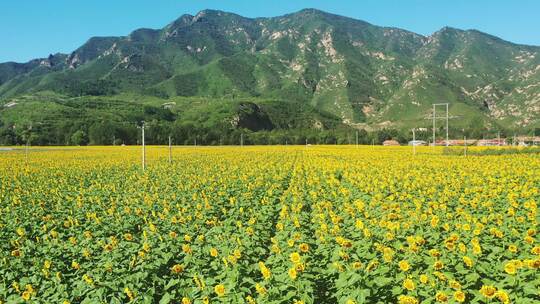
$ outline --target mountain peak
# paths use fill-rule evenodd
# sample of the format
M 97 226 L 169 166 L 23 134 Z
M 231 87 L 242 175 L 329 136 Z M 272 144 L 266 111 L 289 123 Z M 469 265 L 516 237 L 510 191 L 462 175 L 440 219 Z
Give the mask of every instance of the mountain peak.
M 178 27 L 183 25 L 187 25 L 191 23 L 194 17 L 193 15 L 188 14 L 184 14 L 171 23 L 166 26 L 166 28 L 173 27 Z
M 197 13 L 194 18 L 195 21 L 200 18 L 206 17 L 211 18 L 233 18 L 246 19 L 250 19 L 231 12 L 229 12 L 218 10 L 210 9 L 206 9 Z
M 346 17 L 338 15 L 333 14 L 328 12 L 313 8 L 306 8 L 296 12 L 284 16 L 308 17 L 335 17 L 344 18 L 351 19 Z
M 196 16 L 203 15 L 215 15 L 219 16 L 228 14 L 235 15 L 234 13 L 231 13 L 219 10 L 211 9 L 206 9 L 199 11 Z
M 466 31 L 460 29 L 449 26 L 445 26 L 440 29 L 432 34 L 432 36 L 434 36 L 444 34 L 453 34 L 462 33 Z
M 299 14 L 330 14 L 326 12 L 318 9 L 312 8 L 306 8 L 296 12 Z

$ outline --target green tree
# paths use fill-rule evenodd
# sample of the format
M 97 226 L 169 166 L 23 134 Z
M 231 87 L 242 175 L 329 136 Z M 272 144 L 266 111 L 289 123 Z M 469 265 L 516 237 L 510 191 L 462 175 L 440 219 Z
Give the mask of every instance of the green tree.
M 73 145 L 87 145 L 88 143 L 88 137 L 87 135 L 84 131 L 80 130 L 79 130 L 72 134 L 72 135 L 70 139 L 70 143 Z

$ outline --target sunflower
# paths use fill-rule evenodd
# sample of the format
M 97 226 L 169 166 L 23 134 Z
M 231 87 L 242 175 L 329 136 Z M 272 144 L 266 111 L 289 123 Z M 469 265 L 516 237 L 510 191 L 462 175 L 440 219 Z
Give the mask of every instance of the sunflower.
M 269 269 L 267 268 L 263 262 L 259 262 L 259 268 L 264 279 L 266 280 L 270 279 L 271 275 L 271 273 Z
M 28 291 L 24 291 L 22 294 L 22 296 L 21 296 L 23 300 L 28 301 L 29 301 L 32 295 L 32 293 Z
M 71 266 L 73 269 L 78 270 L 80 269 L 80 265 L 77 261 L 73 260 L 71 264 Z
M 191 246 L 188 244 L 183 244 L 182 247 L 182 251 L 187 254 L 191 254 L 192 252 Z
M 89 285 L 93 285 L 93 280 L 89 275 L 85 274 L 83 276 L 83 280 Z
M 461 303 L 464 302 L 466 297 L 464 292 L 460 290 L 458 290 L 454 292 L 454 298 L 457 302 Z
M 223 284 L 219 284 L 214 287 L 214 292 L 220 297 L 224 296 L 226 291 L 225 290 L 225 286 Z
M 504 265 L 504 271 L 508 274 L 512 275 L 516 274 L 517 270 L 516 263 L 515 263 L 512 261 L 508 262 Z
M 184 270 L 184 266 L 180 264 L 176 264 L 171 267 L 171 272 L 174 274 L 179 274 L 183 272 Z
M 483 285 L 480 290 L 480 293 L 485 297 L 489 299 L 490 299 L 494 298 L 497 291 L 497 290 L 494 286 L 490 285 Z
M 266 294 L 267 290 L 266 288 L 258 283 L 256 283 L 255 287 L 258 294 L 262 295 Z
M 133 302 L 134 296 L 134 295 L 132 291 L 127 287 L 125 287 L 124 290 L 124 292 L 131 302 L 132 300 Z
M 430 221 L 430 223 L 433 228 L 437 227 L 437 226 L 439 222 L 439 217 L 435 215 L 433 216 L 432 217 Z
M 303 272 L 305 269 L 305 265 L 302 263 L 298 263 L 294 265 L 294 269 L 295 268 L 297 272 Z
M 503 303 L 506 304 L 510 303 L 510 299 L 508 294 L 504 291 L 502 290 L 498 290 L 495 294 L 495 298 L 496 296 L 498 300 Z
M 398 303 L 401 304 L 417 304 L 420 302 L 417 299 L 411 296 L 404 295 L 400 295 L 398 298 Z
M 301 261 L 301 257 L 299 253 L 295 252 L 294 252 L 290 254 L 290 259 L 294 264 L 295 262 L 295 264 L 300 262 Z
M 405 279 L 402 285 L 403 287 L 404 288 L 410 291 L 413 291 L 415 288 L 415 283 L 410 279 Z
M 473 261 L 470 257 L 466 256 L 462 256 L 464 257 L 462 258 L 464 263 L 465 263 L 467 267 L 471 268 L 473 265 Z
M 21 238 L 22 237 L 24 236 L 26 232 L 24 228 L 20 227 L 16 229 L 17 236 L 18 234 Z
M 444 266 L 444 265 L 441 261 L 437 260 L 433 265 L 433 268 L 436 270 L 441 270 Z
M 192 303 L 190 299 L 186 297 L 183 297 L 181 301 L 182 304 L 190 304 Z
M 297 278 L 297 273 L 296 268 L 293 267 L 288 270 L 288 274 L 291 279 L 294 280 Z
M 437 302 L 447 302 L 448 300 L 448 296 L 442 291 L 438 291 L 436 294 L 435 298 Z
M 457 290 L 461 289 L 461 285 L 458 281 L 454 280 L 451 280 L 449 283 L 450 287 L 456 290 Z
M 410 265 L 407 260 L 403 260 L 398 263 L 398 264 L 401 271 L 406 272 L 409 270 L 410 270 Z

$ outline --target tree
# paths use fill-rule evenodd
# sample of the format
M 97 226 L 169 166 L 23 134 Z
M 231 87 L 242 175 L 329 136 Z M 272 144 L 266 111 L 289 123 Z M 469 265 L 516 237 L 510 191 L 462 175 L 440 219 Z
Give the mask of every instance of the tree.
M 108 145 L 112 143 L 113 138 L 116 134 L 115 133 L 116 128 L 112 123 L 108 122 L 102 122 L 98 123 L 95 123 L 90 126 L 88 133 L 89 140 L 92 145 Z
M 6 127 L 8 126 L 5 127 L 0 129 L 0 144 L 5 145 L 12 145 L 16 144 L 17 138 L 16 134 L 15 133 L 11 127 Z
M 73 145 L 84 145 L 88 144 L 88 137 L 87 135 L 84 131 L 80 130 L 79 130 L 72 134 L 72 135 L 70 139 L 70 143 Z

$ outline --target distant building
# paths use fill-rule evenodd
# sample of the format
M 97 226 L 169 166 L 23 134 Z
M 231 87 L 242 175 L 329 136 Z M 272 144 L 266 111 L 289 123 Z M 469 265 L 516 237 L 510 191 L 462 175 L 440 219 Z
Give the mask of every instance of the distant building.
M 534 145 L 532 146 L 540 145 L 540 138 L 539 136 L 533 137 L 520 136 L 516 138 L 517 141 L 519 146 L 527 146 Z
M 164 109 L 170 109 L 174 108 L 175 105 L 176 107 L 176 102 L 166 102 L 168 103 L 163 103 L 162 106 Z
M 446 146 L 447 144 L 446 140 L 436 140 L 435 142 L 435 146 Z M 448 145 L 451 145 L 451 142 L 453 141 L 449 140 L 448 143 Z
M 502 138 L 500 139 L 486 139 L 478 140 L 477 143 L 478 146 L 503 146 L 507 145 L 507 140 Z
M 17 103 L 13 101 L 7 103 L 3 106 L 6 108 L 12 107 L 16 105 L 17 105 Z
M 395 140 L 386 140 L 383 142 L 383 146 L 400 146 L 399 142 Z
M 409 141 L 408 145 L 411 146 L 426 146 L 427 144 L 427 142 L 422 140 L 417 140 L 413 141 Z
M 468 140 L 460 139 L 449 139 L 448 142 L 448 146 L 462 146 L 466 145 L 469 146 L 477 144 L 478 140 L 476 139 L 466 139 Z M 447 146 L 447 141 L 445 140 L 439 140 L 434 144 L 437 146 Z M 430 146 L 433 146 L 433 144 L 430 144 Z
M 460 139 L 455 139 L 451 140 L 448 140 L 448 146 L 464 146 L 466 142 L 468 146 L 469 145 L 473 144 L 476 140 L 467 140 L 467 142 L 464 141 L 466 140 Z M 446 141 L 444 141 L 443 144 L 446 145 Z

